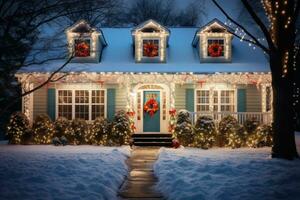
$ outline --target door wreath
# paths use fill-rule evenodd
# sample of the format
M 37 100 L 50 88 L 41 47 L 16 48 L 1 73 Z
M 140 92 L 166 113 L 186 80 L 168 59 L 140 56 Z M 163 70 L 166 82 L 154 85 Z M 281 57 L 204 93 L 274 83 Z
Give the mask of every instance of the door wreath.
M 151 117 L 153 117 L 155 113 L 159 110 L 159 103 L 153 98 L 150 99 L 145 103 L 144 107 L 144 111 L 148 113 Z
M 210 44 L 208 47 L 208 50 L 209 56 L 214 57 L 218 57 L 222 56 L 222 53 L 223 49 L 221 45 L 216 43 L 212 43 L 214 44 Z

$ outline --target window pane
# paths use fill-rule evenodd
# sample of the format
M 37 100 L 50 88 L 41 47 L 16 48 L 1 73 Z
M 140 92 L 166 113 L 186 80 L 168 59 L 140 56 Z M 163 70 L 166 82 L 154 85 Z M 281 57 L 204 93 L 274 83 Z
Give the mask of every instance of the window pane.
M 75 118 L 78 119 L 82 119 L 89 120 L 89 106 L 87 105 L 75 105 Z

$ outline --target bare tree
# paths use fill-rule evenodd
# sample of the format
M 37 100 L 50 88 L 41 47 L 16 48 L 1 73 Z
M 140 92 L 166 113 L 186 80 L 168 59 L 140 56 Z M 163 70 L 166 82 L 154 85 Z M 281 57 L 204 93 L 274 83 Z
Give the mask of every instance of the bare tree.
M 8 118 L 11 112 L 15 109 L 19 109 L 19 106 L 12 106 L 20 102 L 21 97 L 29 94 L 35 90 L 27 91 L 22 94 L 19 86 L 14 76 L 21 67 L 25 68 L 32 65 L 36 65 L 59 59 L 66 59 L 66 54 L 61 54 L 61 49 L 67 49 L 66 41 L 61 40 L 63 35 L 66 24 L 60 27 L 58 21 L 66 22 L 66 16 L 75 15 L 84 12 L 90 12 L 93 8 L 84 8 L 80 7 L 81 0 L 30 0 L 14 0 L 8 1 L 4 0 L 0 0 L 0 87 L 0 129 L 5 127 L 3 125 Z M 57 76 L 53 76 L 59 72 L 55 71 L 49 80 L 37 87 L 41 87 L 51 81 L 57 80 Z M 66 66 L 69 60 L 66 60 L 66 63 L 56 69 L 60 70 Z
M 259 12 L 261 11 L 254 9 L 249 0 L 241 0 L 241 2 L 256 26 L 260 29 L 267 43 L 262 42 L 258 37 L 243 25 L 229 15 L 216 0 L 211 0 L 232 23 L 244 32 L 243 36 L 233 33 L 238 37 L 251 43 L 261 48 L 268 56 L 272 74 L 273 102 L 273 128 L 274 132 L 273 139 L 274 144 L 272 148 L 272 157 L 278 158 L 291 159 L 299 157 L 297 151 L 295 143 L 294 130 L 295 103 L 293 98 L 294 92 L 294 88 L 300 88 L 298 73 L 299 75 L 299 65 L 295 65 L 297 57 L 296 38 L 296 23 L 299 17 L 300 1 L 298 0 L 289 0 L 281 1 L 265 0 L 261 2 L 264 12 L 268 19 L 267 23 L 260 17 Z

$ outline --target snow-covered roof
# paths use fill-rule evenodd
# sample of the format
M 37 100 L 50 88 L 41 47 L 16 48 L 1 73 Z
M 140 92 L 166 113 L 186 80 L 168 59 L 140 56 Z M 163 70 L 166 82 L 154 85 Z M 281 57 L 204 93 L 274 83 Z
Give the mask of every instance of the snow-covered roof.
M 248 43 L 242 42 L 235 37 L 232 42 L 232 63 L 201 63 L 196 48 L 193 48 L 192 43 L 195 33 L 199 28 L 169 28 L 170 32 L 169 41 L 169 46 L 167 50 L 167 63 L 136 63 L 134 59 L 131 32 L 132 28 L 101 28 L 102 31 L 107 43 L 107 47 L 103 51 L 102 57 L 100 63 L 70 63 L 61 71 L 66 72 L 122 72 L 144 73 L 151 72 L 165 73 L 190 72 L 196 73 L 237 72 L 268 72 L 270 71 L 267 59 L 262 51 L 257 48 L 254 51 L 253 46 L 249 46 Z M 41 64 L 31 65 L 20 69 L 18 73 L 35 72 L 50 72 L 54 71 L 65 63 L 66 60 L 54 60 Z M 65 48 L 61 47 L 62 54 L 66 52 Z M 47 57 L 48 53 L 46 52 L 42 56 Z M 55 54 L 59 54 L 59 50 L 57 48 Z M 60 37 L 65 39 L 65 35 Z

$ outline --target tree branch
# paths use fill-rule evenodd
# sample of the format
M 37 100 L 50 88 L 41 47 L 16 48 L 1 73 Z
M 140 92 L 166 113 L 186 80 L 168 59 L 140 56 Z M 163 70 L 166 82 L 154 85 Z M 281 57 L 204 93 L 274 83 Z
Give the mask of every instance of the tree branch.
M 270 49 L 275 49 L 275 47 L 269 32 L 265 25 L 264 24 L 260 19 L 256 13 L 254 11 L 247 0 L 241 0 L 246 9 L 256 23 L 262 31 L 264 34 L 268 43 Z
M 217 0 L 212 0 L 213 2 L 226 17 L 236 25 L 242 29 L 243 29 L 245 33 L 251 37 L 254 41 L 253 44 L 254 44 L 259 47 L 267 53 L 270 54 L 270 49 L 269 49 L 258 41 L 245 27 L 240 24 L 227 14 L 225 10 L 215 1 Z

